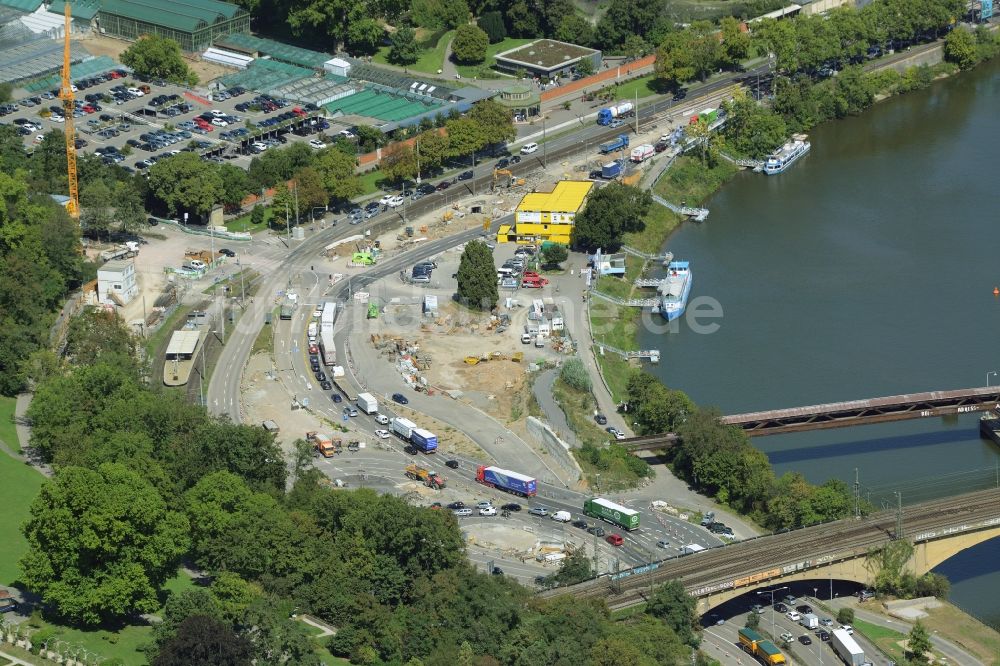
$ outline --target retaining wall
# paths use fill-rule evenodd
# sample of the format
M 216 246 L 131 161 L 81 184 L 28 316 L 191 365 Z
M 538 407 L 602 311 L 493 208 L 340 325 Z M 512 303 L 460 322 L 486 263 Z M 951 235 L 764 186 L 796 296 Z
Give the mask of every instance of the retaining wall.
M 582 471 L 571 452 L 571 447 L 560 439 L 546 424 L 534 417 L 527 417 L 527 431 L 533 437 L 545 448 L 551 459 L 571 481 L 579 480 L 583 475 Z

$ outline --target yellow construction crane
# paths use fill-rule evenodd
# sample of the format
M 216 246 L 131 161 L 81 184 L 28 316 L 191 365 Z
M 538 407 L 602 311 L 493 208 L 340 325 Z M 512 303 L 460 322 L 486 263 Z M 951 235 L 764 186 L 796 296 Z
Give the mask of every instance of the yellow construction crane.
M 70 65 L 71 6 L 68 0 L 64 4 L 65 31 L 64 38 L 64 49 L 62 73 L 62 82 L 60 92 L 65 119 L 65 139 L 68 173 L 68 183 L 70 200 L 67 206 L 67 210 L 74 219 L 78 220 L 80 211 L 76 159 L 74 122 L 74 115 L 75 107 L 72 87 Z

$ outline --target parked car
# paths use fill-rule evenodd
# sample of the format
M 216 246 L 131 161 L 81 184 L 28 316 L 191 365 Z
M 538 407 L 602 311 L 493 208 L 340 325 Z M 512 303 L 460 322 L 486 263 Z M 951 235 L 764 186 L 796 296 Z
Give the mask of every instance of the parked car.
M 597 424 L 602 425 L 607 425 L 607 417 L 604 415 L 599 413 L 594 416 L 594 418 Z
M 517 512 L 521 511 L 521 505 L 517 503 L 508 503 L 501 506 L 501 509 L 505 511 Z
M 473 510 L 466 508 L 461 509 L 453 510 L 453 514 L 457 517 L 468 517 L 473 515 Z
M 459 465 L 458 461 L 454 460 L 449 460 L 444 464 L 448 467 L 452 469 L 458 469 L 460 465 Z
M 546 507 L 542 506 L 534 506 L 527 512 L 531 515 L 539 516 L 544 517 L 548 515 L 548 511 Z
M 409 403 L 408 399 L 403 395 L 399 393 L 394 393 L 392 396 L 392 400 L 398 404 L 405 405 Z
M 447 506 L 448 509 L 455 510 L 465 508 L 465 504 L 461 501 L 457 501 L 449 504 Z
M 479 516 L 497 516 L 497 509 L 491 506 L 479 508 Z

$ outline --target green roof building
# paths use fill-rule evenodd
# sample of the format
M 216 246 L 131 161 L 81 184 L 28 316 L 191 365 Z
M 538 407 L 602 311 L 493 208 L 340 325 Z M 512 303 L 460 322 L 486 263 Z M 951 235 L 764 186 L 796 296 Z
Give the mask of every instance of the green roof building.
M 213 41 L 232 34 L 249 33 L 249 13 L 237 5 L 217 0 L 101 0 L 97 20 L 100 31 L 108 35 L 134 41 L 145 35 L 156 35 L 173 39 L 179 43 L 182 50 L 188 52 L 202 51 L 212 45 Z

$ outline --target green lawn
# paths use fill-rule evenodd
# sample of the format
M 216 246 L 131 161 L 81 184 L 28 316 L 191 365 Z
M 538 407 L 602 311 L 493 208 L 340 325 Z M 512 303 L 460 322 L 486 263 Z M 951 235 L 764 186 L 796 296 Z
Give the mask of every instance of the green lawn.
M 251 233 L 266 229 L 273 216 L 272 208 L 269 206 L 264 209 L 264 219 L 263 223 L 256 225 L 251 224 L 251 212 L 232 219 L 225 223 L 227 230 L 231 232 L 249 232 Z
M 499 78 L 504 76 L 491 69 L 495 63 L 494 56 L 498 53 L 522 46 L 537 40 L 530 38 L 507 38 L 495 44 L 491 44 L 487 47 L 485 61 L 480 65 L 456 65 L 456 69 L 462 77 L 467 78 L 479 77 L 480 78 Z
M 599 446 L 608 441 L 609 435 L 593 419 L 593 415 L 596 408 L 596 403 L 591 392 L 576 389 L 557 378 L 553 385 L 553 397 L 560 406 L 566 417 L 567 423 L 581 442 Z
M 681 223 L 683 218 L 657 203 L 653 203 L 645 218 L 645 228 L 642 232 L 625 234 L 624 244 L 641 251 L 652 254 L 660 252 L 669 237 Z M 665 175 L 661 180 L 667 179 Z
M 739 167 L 725 160 L 720 160 L 714 168 L 704 167 L 699 156 L 692 155 L 679 157 L 675 162 L 656 183 L 655 192 L 670 202 L 680 205 L 685 202 L 690 206 L 696 206 L 701 204 L 739 171 Z
M 888 655 L 898 663 L 904 663 L 904 658 L 903 650 L 898 643 L 906 638 L 905 635 L 892 629 L 869 623 L 856 618 L 852 625 L 855 629 L 866 637 L 880 649 Z
M 650 96 L 662 94 L 666 92 L 654 77 L 654 75 L 648 75 L 627 81 L 614 87 L 616 99 L 629 100 L 642 99 Z
M 12 397 L 6 397 L 0 396 L 0 441 L 4 442 L 10 449 L 16 452 L 20 453 L 20 444 L 18 439 L 14 422 L 16 399 Z
M 274 323 L 270 325 L 266 324 L 262 327 L 252 346 L 251 354 L 262 352 L 271 353 L 273 350 L 273 331 Z M 278 321 L 279 308 L 275 308 L 272 312 L 272 322 Z
M 364 196 L 376 193 L 380 190 L 377 183 L 383 179 L 384 177 L 379 170 L 374 170 L 369 172 L 365 173 L 360 176 L 360 180 L 362 187 L 362 196 Z
M 154 358 L 163 348 L 164 350 L 168 339 L 176 329 L 186 318 L 191 309 L 190 307 L 178 306 L 174 311 L 147 340 L 145 345 L 146 349 L 147 357 Z
M 598 355 L 598 361 L 602 373 L 616 403 L 625 401 L 627 394 L 626 386 L 633 369 L 630 363 L 616 354 L 607 353 L 602 357 Z
M 19 579 L 18 559 L 27 551 L 27 542 L 20 532 L 21 525 L 28 519 L 30 506 L 44 480 L 43 476 L 30 467 L 17 461 L 5 454 L 0 453 L 0 477 L 3 481 L 0 485 L 0 507 L 4 507 L 0 514 L 0 534 L 5 535 L 0 541 L 0 584 L 9 585 Z
M 435 44 L 423 44 L 424 48 L 416 63 L 409 65 L 406 69 L 429 74 L 437 74 L 438 70 L 442 69 L 446 49 L 454 35 L 454 31 L 449 31 L 442 34 Z M 389 47 L 384 45 L 373 57 L 373 62 L 381 64 L 389 64 L 388 59 Z

